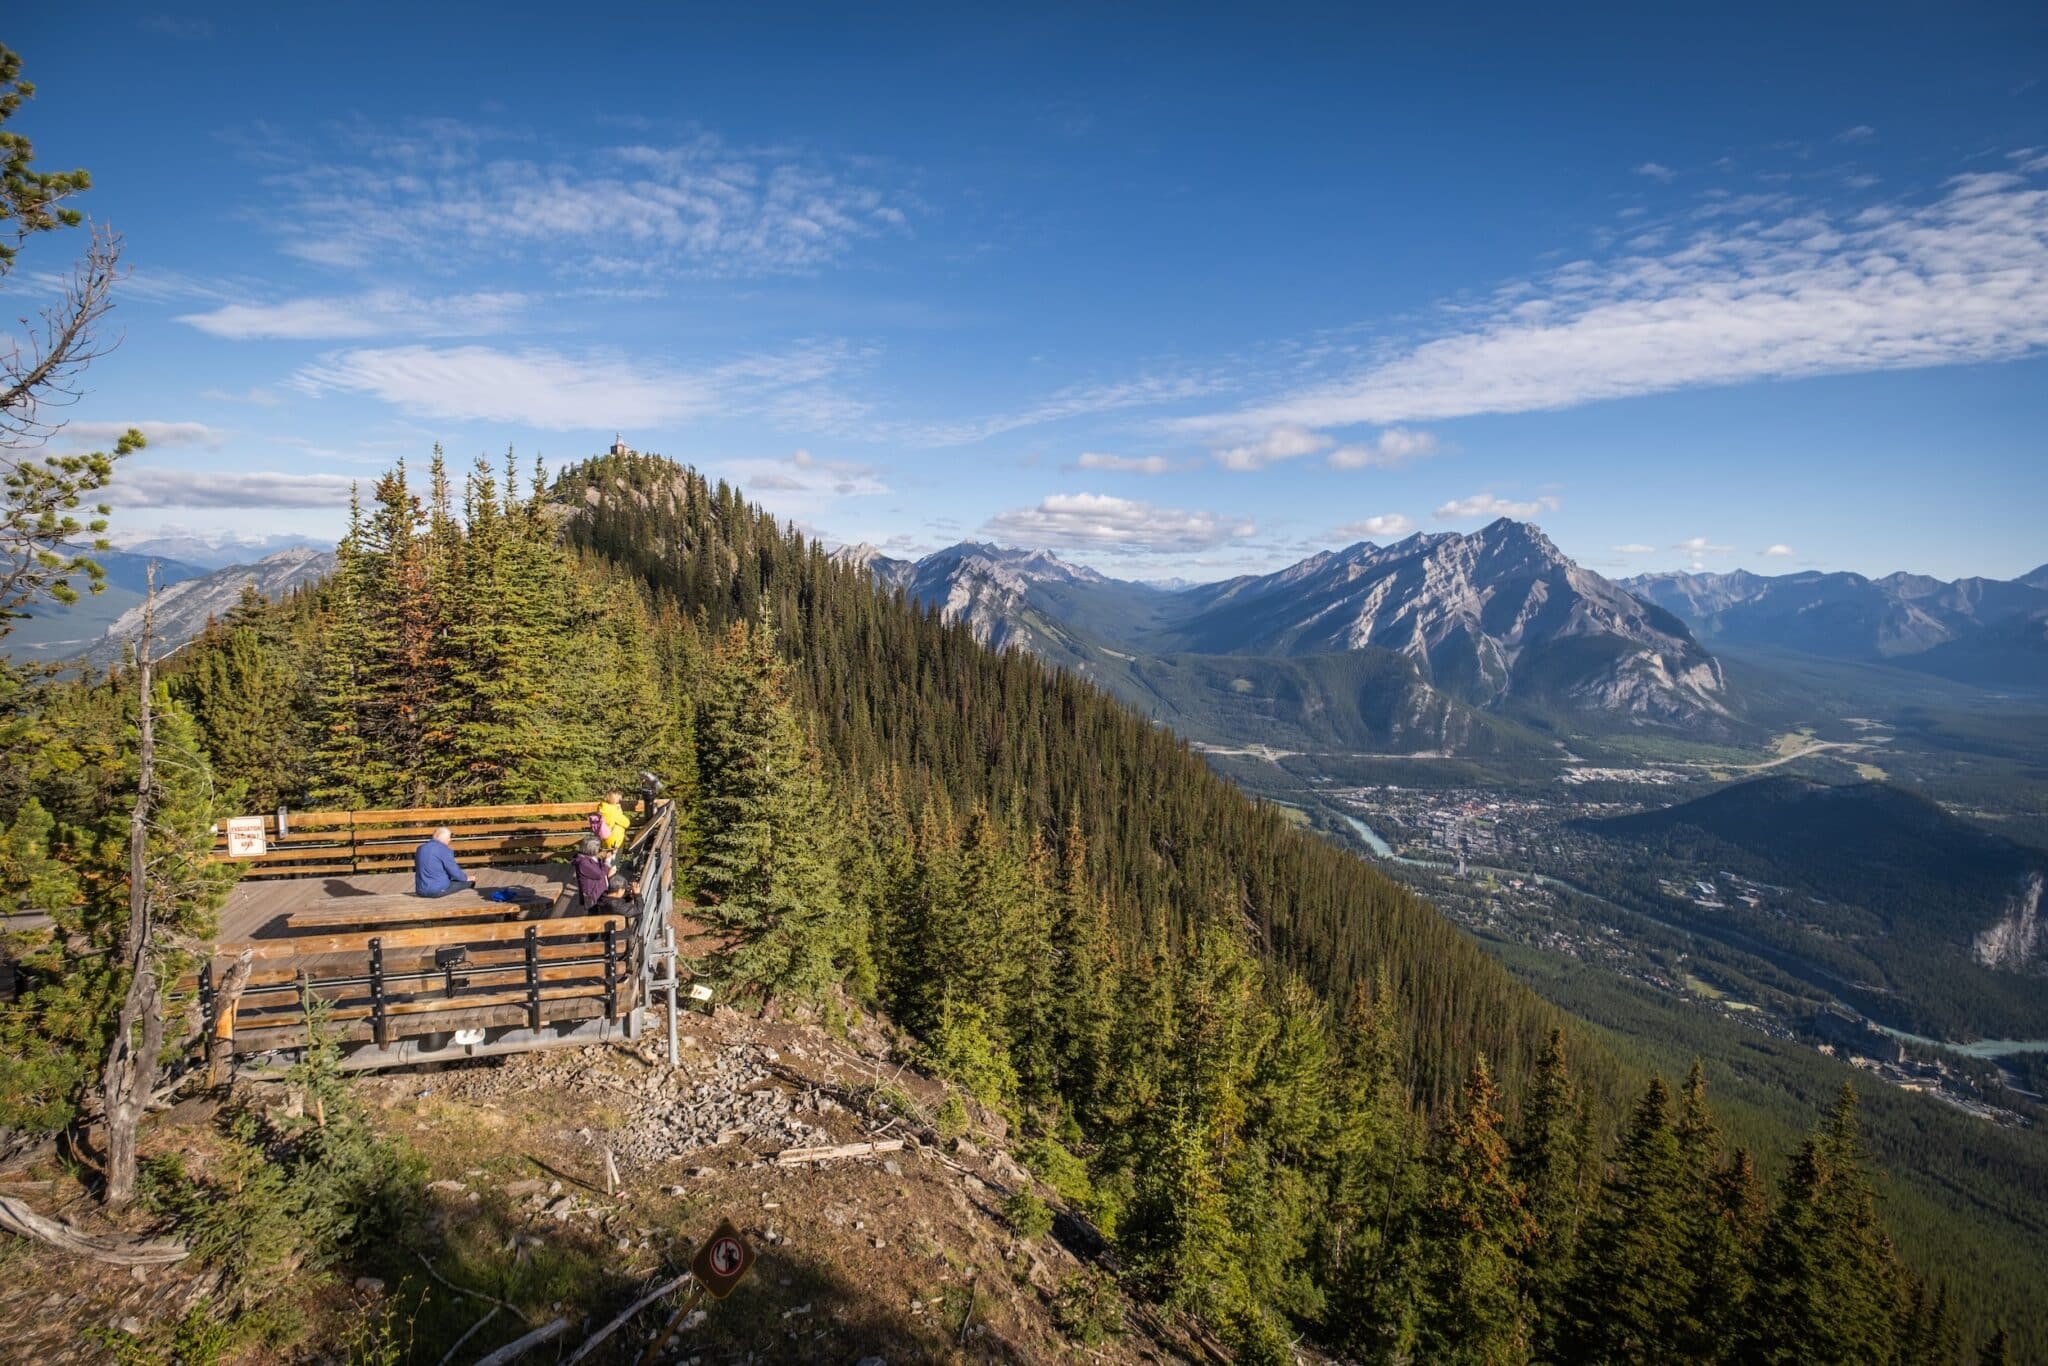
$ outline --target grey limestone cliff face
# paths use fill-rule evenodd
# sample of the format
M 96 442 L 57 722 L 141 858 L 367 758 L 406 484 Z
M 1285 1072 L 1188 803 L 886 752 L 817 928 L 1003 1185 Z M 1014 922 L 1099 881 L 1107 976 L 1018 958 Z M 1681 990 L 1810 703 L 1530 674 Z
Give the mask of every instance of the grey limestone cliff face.
M 1974 938 L 1973 953 L 1978 962 L 1989 968 L 2011 971 L 2024 971 L 2042 962 L 2048 950 L 2048 923 L 2044 923 L 2040 914 L 2044 883 L 2043 873 L 2037 871 L 2028 875 L 2021 889 L 2008 904 L 2005 913 L 1993 924 Z
M 155 611 L 159 654 L 197 636 L 211 619 L 227 615 L 248 585 L 273 600 L 302 585 L 318 582 L 334 570 L 334 553 L 302 547 L 280 551 L 253 564 L 233 566 L 168 585 L 158 592 Z M 142 627 L 142 609 L 138 605 L 119 616 L 90 654 L 96 657 L 112 656 L 139 637 Z
M 1722 669 L 1674 616 L 1569 560 L 1536 527 L 1503 519 L 1469 535 L 1418 535 L 1386 548 L 1367 543 L 1313 557 L 1279 574 L 1219 585 L 1183 631 L 1198 647 L 1244 653 L 1312 654 L 1376 647 L 1395 650 L 1415 660 L 1436 687 L 1488 707 L 1520 694 L 1661 721 L 1726 715 Z

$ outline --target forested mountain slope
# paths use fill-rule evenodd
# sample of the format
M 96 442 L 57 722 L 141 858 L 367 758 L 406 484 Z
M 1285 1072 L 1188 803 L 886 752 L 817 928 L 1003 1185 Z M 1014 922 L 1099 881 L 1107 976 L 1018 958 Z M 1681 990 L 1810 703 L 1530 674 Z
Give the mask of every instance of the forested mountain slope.
M 480 463 L 458 493 L 437 458 L 421 491 L 398 469 L 355 512 L 329 581 L 272 606 L 248 597 L 172 663 L 161 720 L 194 801 L 183 837 L 203 840 L 210 809 L 458 804 L 584 798 L 645 768 L 664 778 L 686 816 L 680 876 L 712 945 L 690 966 L 730 1004 L 834 1022 L 883 1011 L 908 1032 L 902 1055 L 1018 1140 L 1018 1154 L 1110 1242 L 1124 1287 L 1212 1333 L 1236 1359 L 1280 1362 L 1302 1335 L 1364 1360 L 1641 1360 L 1674 1343 L 1689 1359 L 1953 1362 L 2002 1310 L 1973 1285 L 1957 1307 L 1900 1263 L 1878 1210 L 1851 1093 L 1783 1163 L 1773 1200 L 1753 1158 L 1722 1139 L 1697 1070 L 1681 1093 L 1632 1071 L 1406 890 L 1228 785 L 1177 739 L 1085 683 L 1018 652 L 997 652 L 781 526 L 733 490 L 659 458 L 600 458 L 524 490 Z M 23 868 L 80 867 L 102 887 L 122 812 L 120 737 L 132 695 L 121 672 L 70 683 L 13 679 L 0 798 L 0 856 Z M 35 949 L 23 1000 L 0 1016 L 0 1123 L 60 1127 L 89 1103 L 91 1068 L 76 1065 L 96 931 L 82 923 Z
M 1991 834 L 1913 792 L 1879 781 L 1832 785 L 1793 775 L 1773 775 L 1733 785 L 1683 804 L 1593 823 L 1588 828 L 1652 859 L 1671 859 L 1684 868 L 1723 867 L 1796 893 L 1791 914 L 1756 915 L 1732 906 L 1716 918 L 1739 923 L 1743 931 L 1811 962 L 1817 975 L 1882 1023 L 1940 1037 L 2038 1038 L 2048 1031 L 2048 940 L 2037 919 L 2042 880 L 2048 876 L 2048 854 Z

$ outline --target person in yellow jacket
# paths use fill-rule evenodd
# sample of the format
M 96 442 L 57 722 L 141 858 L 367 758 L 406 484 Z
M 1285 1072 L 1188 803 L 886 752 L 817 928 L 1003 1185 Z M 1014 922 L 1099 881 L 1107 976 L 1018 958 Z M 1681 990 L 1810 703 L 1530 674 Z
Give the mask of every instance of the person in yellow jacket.
M 608 860 L 614 858 L 625 842 L 631 821 L 622 806 L 623 792 L 617 788 L 607 792 L 597 808 L 596 815 L 604 828 L 599 833 L 600 841 Z

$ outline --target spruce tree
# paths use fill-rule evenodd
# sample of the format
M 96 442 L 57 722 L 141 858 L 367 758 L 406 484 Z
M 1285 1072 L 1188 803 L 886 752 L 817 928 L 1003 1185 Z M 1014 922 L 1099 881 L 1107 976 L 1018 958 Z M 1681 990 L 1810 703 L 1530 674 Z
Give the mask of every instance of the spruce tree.
M 1418 1360 L 1452 1363 L 1511 1363 L 1526 1360 L 1531 1350 L 1519 1266 L 1535 1230 L 1510 1167 L 1509 1152 L 1493 1080 L 1482 1058 L 1469 1074 L 1460 1108 L 1445 1121 L 1430 1145 L 1423 1197 L 1417 1213 L 1409 1254 L 1415 1265 L 1415 1354 Z
M 1689 1191 L 1683 1154 L 1670 1122 L 1668 1092 L 1661 1078 L 1654 1078 L 1636 1105 L 1614 1161 L 1612 1173 L 1585 1228 L 1574 1277 L 1568 1290 L 1559 1350 L 1566 1359 L 1603 1362 L 1644 1362 L 1667 1359 L 1695 1338 L 1690 1323 L 1694 1286 L 1689 1250 Z
M 1845 1084 L 1827 1121 L 1802 1145 L 1783 1181 L 1778 1205 L 1758 1251 L 1754 1288 L 1745 1310 L 1744 1359 L 1766 1363 L 1845 1363 L 1890 1360 L 1902 1294 L 1901 1275 L 1887 1237 L 1879 1223 L 1856 1119 L 1856 1093 Z
M 1525 1193 L 1525 1203 L 1536 1228 L 1524 1258 L 1524 1280 L 1534 1316 L 1534 1340 L 1540 1354 L 1549 1352 L 1556 1340 L 1563 1307 L 1563 1292 L 1570 1279 L 1584 1208 L 1582 1177 L 1585 1162 L 1582 1108 L 1567 1061 L 1563 1031 L 1553 1029 L 1526 1096 L 1513 1152 L 1513 1170 Z
M 767 998 L 818 999 L 835 978 L 833 956 L 840 915 L 831 830 L 817 761 L 794 715 L 770 628 L 735 624 L 720 649 L 697 740 L 705 836 L 697 871 L 700 916 L 723 942 L 711 955 L 710 968 L 733 991 Z

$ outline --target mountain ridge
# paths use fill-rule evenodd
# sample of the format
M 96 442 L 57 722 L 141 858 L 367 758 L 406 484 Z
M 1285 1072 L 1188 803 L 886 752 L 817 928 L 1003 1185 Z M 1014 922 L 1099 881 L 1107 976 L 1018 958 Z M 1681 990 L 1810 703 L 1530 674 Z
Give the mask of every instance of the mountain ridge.
M 1273 573 L 1177 588 L 1113 579 L 1045 552 L 964 542 L 914 561 L 894 560 L 863 544 L 834 554 L 972 629 L 984 644 L 1025 648 L 1052 662 L 1088 673 L 1142 706 L 1175 689 L 1152 679 L 1118 679 L 1136 661 L 1163 666 L 1178 660 L 1295 660 L 1381 650 L 1410 662 L 1413 671 L 1373 670 L 1376 685 L 1401 690 L 1405 700 L 1370 699 L 1360 713 L 1408 716 L 1415 735 L 1448 733 L 1440 723 L 1412 724 L 1439 713 L 1438 699 L 1483 711 L 1524 704 L 1614 715 L 1639 724 L 1718 726 L 1730 716 L 1720 667 L 1677 618 L 1573 562 L 1533 525 L 1502 519 L 1472 533 L 1418 533 L 1386 547 L 1365 540 L 1338 550 L 1322 550 Z M 1228 675 L 1223 685 L 1243 691 L 1247 679 Z M 1193 667 L 1204 675 L 1229 672 L 1204 662 Z

